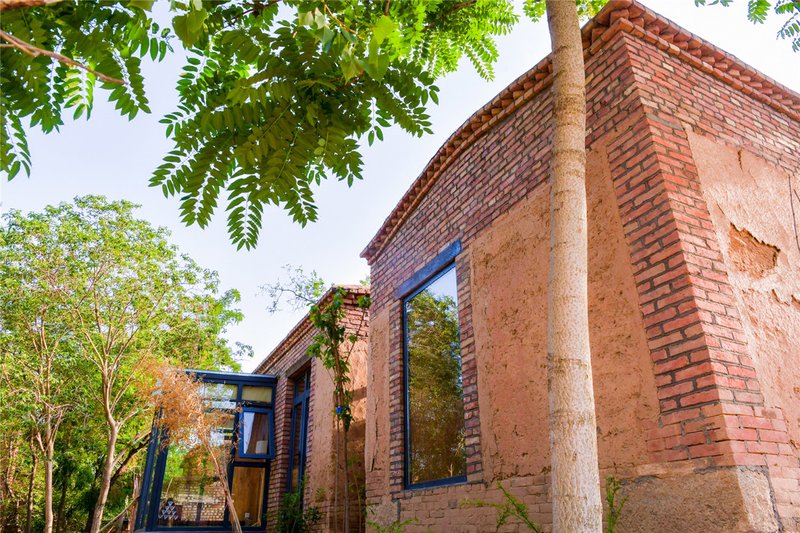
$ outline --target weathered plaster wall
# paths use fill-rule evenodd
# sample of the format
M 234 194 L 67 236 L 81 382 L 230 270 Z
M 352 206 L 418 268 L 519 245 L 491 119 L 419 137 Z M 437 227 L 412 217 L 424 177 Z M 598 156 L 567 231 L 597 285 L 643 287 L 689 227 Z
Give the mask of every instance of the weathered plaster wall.
M 549 186 L 543 185 L 499 218 L 468 247 L 472 269 L 473 319 L 475 331 L 485 481 L 538 474 L 549 470 L 546 364 L 546 311 L 549 250 Z M 642 435 L 655 424 L 658 414 L 658 403 L 651 362 L 635 292 L 629 257 L 619 218 L 609 168 L 602 152 L 590 152 L 587 163 L 589 223 L 589 253 L 590 335 L 596 396 L 599 449 L 601 468 L 647 463 L 647 452 Z
M 392 319 L 387 310 L 371 312 L 370 318 L 368 372 L 367 383 L 365 453 L 366 487 L 367 494 L 388 495 L 389 479 L 389 435 L 390 427 L 389 420 L 390 412 L 388 399 L 390 395 L 388 369 L 388 359 L 390 352 L 390 331 Z
M 797 176 L 792 176 L 749 151 L 728 145 L 707 137 L 689 134 L 692 151 L 721 246 L 747 335 L 755 366 L 759 374 L 765 408 L 775 411 L 776 418 L 785 419 L 792 450 L 800 458 L 800 237 L 800 184 Z M 800 508 L 800 494 L 795 503 Z

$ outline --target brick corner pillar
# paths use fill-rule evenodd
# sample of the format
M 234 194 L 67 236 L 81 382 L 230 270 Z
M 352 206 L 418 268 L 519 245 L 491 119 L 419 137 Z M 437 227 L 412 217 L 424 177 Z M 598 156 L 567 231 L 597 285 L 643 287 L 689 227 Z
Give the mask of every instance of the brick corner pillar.
M 716 488 L 708 486 L 712 502 L 726 498 L 715 491 L 739 491 L 727 512 L 745 517 L 728 525 L 730 531 L 798 531 L 800 519 L 792 508 L 800 496 L 798 460 L 790 444 L 785 421 L 780 410 L 765 408 L 760 384 L 722 254 L 684 128 L 678 120 L 650 106 L 639 105 L 630 119 L 610 136 L 607 146 L 620 213 L 630 251 L 634 275 L 654 370 L 660 409 L 659 419 L 647 435 L 647 447 L 653 464 L 661 464 L 664 470 L 681 471 L 695 478 L 725 471 L 737 478 Z

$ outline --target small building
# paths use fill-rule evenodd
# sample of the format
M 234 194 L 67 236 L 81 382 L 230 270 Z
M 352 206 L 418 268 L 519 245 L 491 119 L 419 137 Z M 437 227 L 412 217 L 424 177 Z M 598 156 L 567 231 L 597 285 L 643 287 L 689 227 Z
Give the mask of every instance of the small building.
M 268 507 L 271 511 L 277 510 L 285 493 L 297 490 L 301 482 L 305 479 L 303 503 L 305 508 L 316 507 L 322 513 L 316 531 L 343 531 L 334 523 L 342 524 L 344 487 L 343 471 L 345 464 L 340 433 L 336 428 L 333 378 L 320 359 L 309 358 L 308 350 L 318 332 L 307 314 L 253 372 L 277 377 L 275 412 L 276 453 L 272 461 L 272 475 L 270 479 Z M 368 310 L 359 305 L 359 299 L 369 295 L 369 289 L 358 285 L 342 285 L 331 288 L 316 304 L 324 308 L 338 290 L 342 294 L 345 317 L 341 322 L 348 335 L 353 334 L 358 339 L 353 346 L 344 347 L 350 357 L 353 422 L 349 430 L 350 506 L 351 531 L 364 531 L 364 468 L 363 463 L 366 395 Z M 275 517 L 270 515 L 270 524 L 275 525 Z
M 238 373 L 188 370 L 203 386 L 202 394 L 210 410 L 220 415 L 213 418 L 214 428 L 209 446 L 215 449 L 227 449 L 222 453 L 228 457 L 225 478 L 219 475 L 208 447 L 202 442 L 190 438 L 187 442 L 171 442 L 164 431 L 156 429 L 152 433 L 144 470 L 140 500 L 136 514 L 135 531 L 231 531 L 231 516 L 225 497 L 225 481 L 231 494 L 239 521 L 244 531 L 265 531 L 268 513 L 267 502 L 272 459 L 275 455 L 274 422 L 275 377 Z
M 302 490 L 301 509 L 318 509 L 320 518 L 315 527 L 316 531 L 340 531 L 344 512 L 344 467 L 350 468 L 350 531 L 364 531 L 364 445 L 368 311 L 358 300 L 369 295 L 369 290 L 361 286 L 334 286 L 316 304 L 325 308 L 337 294 L 341 297 L 344 316 L 340 323 L 356 342 L 346 342 L 341 351 L 350 360 L 353 422 L 349 432 L 349 463 L 345 458 L 334 415 L 333 379 L 320 360 L 309 357 L 308 350 L 318 332 L 307 314 L 251 374 L 226 372 L 188 371 L 203 383 L 203 395 L 211 409 L 221 414 L 218 428 L 213 435 L 213 445 L 226 449 L 222 454 L 228 458 L 227 483 L 243 531 L 256 532 L 274 531 L 285 494 Z M 154 430 L 146 462 L 135 528 L 136 532 L 175 531 L 211 532 L 232 530 L 231 514 L 225 503 L 224 483 L 211 461 L 208 450 L 195 442 L 172 442 L 160 430 Z
M 800 531 L 800 133 L 800 96 L 635 1 L 612 0 L 583 30 L 586 64 L 590 327 L 601 475 L 621 479 L 627 500 L 617 531 L 688 532 Z M 548 56 L 475 113 L 448 139 L 404 196 L 362 254 L 371 265 L 370 358 L 367 382 L 366 495 L 375 521 L 386 525 L 413 520 L 406 531 L 494 532 L 496 509 L 474 503 L 503 501 L 497 483 L 527 505 L 534 520 L 548 528 L 551 523 L 546 366 L 546 300 L 549 247 L 549 156 L 552 140 L 551 62 Z

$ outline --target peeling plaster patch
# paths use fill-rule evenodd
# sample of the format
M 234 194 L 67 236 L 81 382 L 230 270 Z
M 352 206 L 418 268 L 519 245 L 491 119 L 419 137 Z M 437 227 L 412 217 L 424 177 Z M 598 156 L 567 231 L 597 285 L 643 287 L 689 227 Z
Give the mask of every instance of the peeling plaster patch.
M 730 229 L 730 248 L 729 252 L 733 263 L 738 270 L 745 272 L 757 278 L 763 278 L 775 268 L 780 249 L 773 245 L 762 241 L 753 236 L 746 228 L 738 228 L 732 223 Z

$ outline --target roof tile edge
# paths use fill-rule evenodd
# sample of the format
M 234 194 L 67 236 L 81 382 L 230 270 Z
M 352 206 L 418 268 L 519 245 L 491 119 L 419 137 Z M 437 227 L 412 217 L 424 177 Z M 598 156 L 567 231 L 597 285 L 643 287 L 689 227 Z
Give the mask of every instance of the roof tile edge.
M 610 0 L 599 13 L 582 28 L 584 55 L 594 55 L 619 32 L 624 32 L 652 43 L 657 47 L 710 74 L 721 81 L 800 122 L 800 95 L 719 48 L 633 0 Z M 531 69 L 519 77 L 469 118 L 452 134 L 431 159 L 422 172 L 405 193 L 360 255 L 370 263 L 379 255 L 387 243 L 414 210 L 442 172 L 454 162 L 458 155 L 519 107 L 537 95 L 552 84 L 552 63 L 549 54 Z

